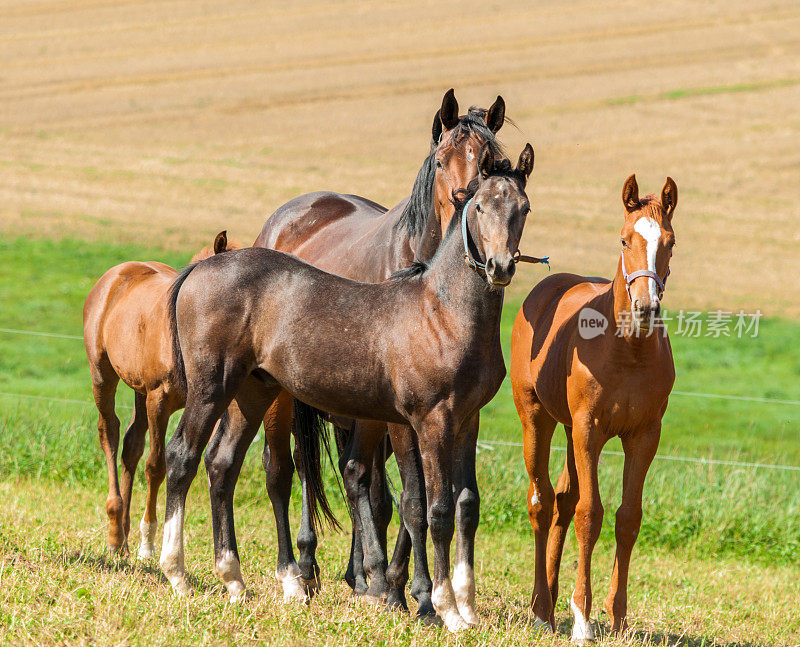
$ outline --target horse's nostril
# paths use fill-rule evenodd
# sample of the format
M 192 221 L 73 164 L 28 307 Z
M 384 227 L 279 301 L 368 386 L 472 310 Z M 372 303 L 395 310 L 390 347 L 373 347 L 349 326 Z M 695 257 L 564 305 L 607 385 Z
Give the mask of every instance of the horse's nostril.
M 490 258 L 486 261 L 486 271 L 490 276 L 494 274 L 496 268 L 494 259 Z

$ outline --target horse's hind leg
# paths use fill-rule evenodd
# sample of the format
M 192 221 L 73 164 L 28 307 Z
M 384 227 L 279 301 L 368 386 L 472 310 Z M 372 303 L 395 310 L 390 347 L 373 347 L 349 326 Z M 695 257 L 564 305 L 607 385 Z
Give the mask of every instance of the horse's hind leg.
M 646 474 L 657 450 L 660 436 L 660 424 L 639 434 L 622 437 L 625 456 L 622 500 L 616 514 L 616 525 L 615 530 L 617 546 L 616 554 L 609 591 L 605 603 L 605 608 L 612 621 L 612 632 L 624 632 L 627 628 L 627 588 L 628 574 L 632 550 L 638 535 L 642 517 L 642 494 Z
M 293 553 L 290 523 L 288 513 L 294 470 L 290 445 L 293 414 L 293 397 L 287 392 L 283 391 L 277 397 L 264 417 L 265 443 L 262 462 L 265 472 L 267 489 L 275 517 L 278 546 L 278 558 L 275 577 L 282 583 L 284 602 L 298 600 L 304 602 L 308 602 L 308 596 L 301 583 L 300 570 Z
M 223 415 L 206 453 L 205 462 L 209 483 L 215 551 L 215 574 L 223 581 L 230 595 L 231 601 L 236 601 L 245 593 L 235 533 L 233 505 L 234 491 L 246 453 L 260 426 L 267 409 L 278 392 L 277 388 L 268 389 L 260 382 L 252 377 L 245 380 L 233 401 Z
M 163 572 L 178 595 L 187 595 L 190 591 L 185 572 L 183 532 L 185 511 L 186 496 L 197 471 L 203 450 L 207 444 L 216 422 L 229 403 L 229 399 L 221 394 L 217 398 L 212 394 L 195 394 L 190 391 L 181 420 L 166 449 L 167 479 L 167 490 L 164 535 L 162 550 L 159 562 Z M 221 379 L 208 380 L 219 385 Z
M 566 536 L 574 515 L 579 496 L 577 472 L 576 471 L 571 427 L 566 427 L 567 449 L 564 468 L 557 482 L 555 493 L 555 505 L 547 547 L 547 577 L 553 606 L 555 606 L 558 595 L 558 585 L 560 565 Z M 554 625 L 554 617 L 551 620 Z
M 134 399 L 134 409 L 131 421 L 123 439 L 123 446 L 121 460 L 122 465 L 121 484 L 123 504 L 123 526 L 126 539 L 129 535 L 130 529 L 130 512 L 133 482 L 138 464 L 144 449 L 147 426 L 146 396 L 137 392 Z
M 150 441 L 150 448 L 145 467 L 145 474 L 147 482 L 147 495 L 144 515 L 140 523 L 140 546 L 138 550 L 138 558 L 145 559 L 152 557 L 155 552 L 155 538 L 157 527 L 157 504 L 158 492 L 166 474 L 165 451 L 165 437 L 169 419 L 176 407 L 162 391 L 153 391 L 147 395 L 147 411 Z
M 301 525 L 297 535 L 297 544 L 299 555 L 298 566 L 300 570 L 300 582 L 308 596 L 313 597 L 321 587 L 321 581 L 319 575 L 320 571 L 315 555 L 318 542 L 312 518 L 311 499 L 300 447 L 300 443 L 295 441 L 294 460 L 301 486 L 302 498 L 302 504 Z
M 385 435 L 385 426 L 381 423 L 368 423 L 360 420 L 343 472 L 345 490 L 354 513 L 355 532 L 361 539 L 364 555 L 363 561 L 364 569 L 369 579 L 369 585 L 365 595 L 371 599 L 384 601 L 388 598 L 389 590 L 386 578 L 386 571 L 388 564 L 385 551 L 382 547 L 370 500 L 370 484 L 372 473 L 372 461 L 377 446 Z
M 546 554 L 548 535 L 553 513 L 554 492 L 549 475 L 550 442 L 557 423 L 531 393 L 518 395 L 515 390 L 514 397 L 523 430 L 523 454 L 530 481 L 527 497 L 527 503 L 529 518 L 535 537 L 534 587 L 531 602 L 531 606 L 535 616 L 535 625 L 542 630 L 555 629 L 552 622 L 553 614 L 553 603 L 548 585 L 546 565 Z
M 125 551 L 126 540 L 123 521 L 123 502 L 120 490 L 117 468 L 117 456 L 120 424 L 115 412 L 115 394 L 119 379 L 107 359 L 103 358 L 92 366 L 93 395 L 99 413 L 98 430 L 100 444 L 106 458 L 109 490 L 106 502 L 106 510 L 109 520 L 109 528 L 107 538 L 107 545 L 114 552 Z

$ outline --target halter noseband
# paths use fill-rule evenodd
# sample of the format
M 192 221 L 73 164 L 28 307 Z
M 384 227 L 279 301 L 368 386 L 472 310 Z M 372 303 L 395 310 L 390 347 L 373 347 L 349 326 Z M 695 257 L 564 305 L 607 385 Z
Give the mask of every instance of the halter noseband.
M 467 212 L 474 198 L 474 195 L 465 205 L 462 210 L 461 219 L 462 236 L 463 240 L 465 253 L 464 256 L 466 263 L 476 271 L 486 271 L 486 264 L 476 260 L 472 256 L 469 249 L 468 239 L 467 218 Z M 536 257 L 524 255 L 517 249 L 513 256 L 513 261 L 515 264 L 521 262 L 546 264 L 550 270 L 549 256 L 543 257 Z
M 635 279 L 642 277 L 652 278 L 658 287 L 658 298 L 661 299 L 665 290 L 665 284 L 670 272 L 669 268 L 663 281 L 656 272 L 649 270 L 638 270 L 628 274 L 625 266 L 624 251 L 621 251 L 621 264 L 622 272 L 628 297 L 632 302 L 630 286 Z

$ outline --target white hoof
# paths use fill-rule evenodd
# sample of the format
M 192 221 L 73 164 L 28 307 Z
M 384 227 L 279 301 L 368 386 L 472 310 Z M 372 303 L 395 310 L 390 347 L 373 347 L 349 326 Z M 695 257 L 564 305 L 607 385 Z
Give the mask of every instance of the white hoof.
M 458 611 L 453 610 L 445 612 L 442 618 L 445 627 L 452 633 L 457 633 L 468 629 L 470 625 L 462 617 Z
M 240 583 L 235 583 L 228 586 L 226 585 L 229 595 L 229 601 L 231 605 L 241 604 L 245 602 L 247 598 L 247 592 L 245 586 Z
M 588 618 L 585 618 L 582 612 L 578 607 L 571 595 L 570 600 L 571 607 L 574 617 L 574 622 L 571 641 L 575 644 L 584 645 L 595 641 L 595 634 Z
M 142 560 L 151 559 L 155 553 L 155 538 L 157 527 L 157 523 L 147 523 L 143 518 L 140 522 L 139 527 L 141 539 L 137 554 L 138 558 Z
M 310 604 L 310 599 L 300 576 L 299 566 L 295 563 L 291 563 L 282 573 L 276 570 L 276 577 L 281 583 L 283 591 L 283 602 L 286 604 L 298 602 L 302 604 Z
M 173 591 L 176 596 L 180 598 L 186 598 L 190 596 L 192 592 L 192 590 L 185 577 L 175 578 L 176 579 L 169 578 L 172 586 Z
M 153 558 L 156 551 L 154 543 L 147 543 L 143 541 L 140 545 L 137 552 L 137 558 L 140 560 L 148 560 Z
M 474 571 L 467 563 L 460 563 L 455 566 L 452 584 L 454 590 L 456 603 L 458 611 L 465 622 L 472 626 L 479 624 L 480 619 L 475 608 L 475 596 L 476 598 Z

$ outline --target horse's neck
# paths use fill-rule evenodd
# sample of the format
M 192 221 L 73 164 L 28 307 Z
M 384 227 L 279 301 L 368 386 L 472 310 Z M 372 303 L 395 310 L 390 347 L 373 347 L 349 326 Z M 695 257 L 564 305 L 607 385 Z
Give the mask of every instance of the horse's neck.
M 472 328 L 475 334 L 490 341 L 496 336 L 499 341 L 499 323 L 503 300 L 503 291 L 491 289 L 488 285 L 484 276 L 468 265 L 464 258 L 464 246 L 460 228 L 445 238 L 432 260 L 428 271 L 425 275 L 425 280 L 437 295 L 437 307 L 450 311 L 462 324 Z

